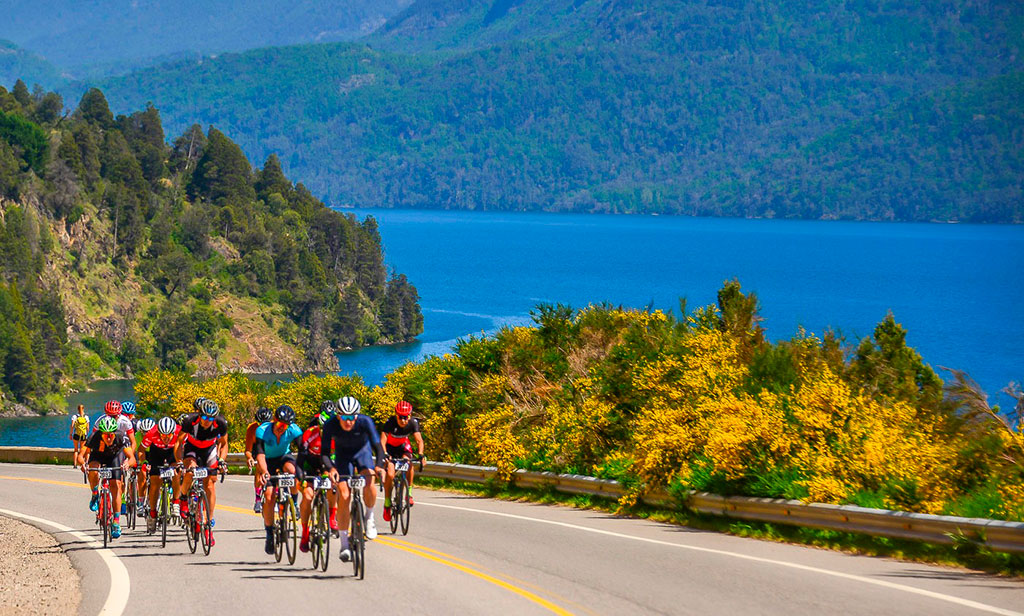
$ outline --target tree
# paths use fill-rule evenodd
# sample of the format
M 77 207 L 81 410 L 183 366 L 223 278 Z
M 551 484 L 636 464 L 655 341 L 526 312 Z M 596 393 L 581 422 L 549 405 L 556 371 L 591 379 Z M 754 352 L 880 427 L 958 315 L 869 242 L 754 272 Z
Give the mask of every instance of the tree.
M 287 197 L 292 190 L 292 183 L 285 177 L 276 154 L 271 154 L 266 160 L 263 168 L 257 175 L 255 187 L 257 197 L 267 202 L 270 195 L 275 193 Z
M 24 81 L 18 79 L 15 84 L 12 93 L 14 98 L 18 103 L 26 114 L 32 110 L 32 98 L 28 88 Z
M 37 175 L 42 175 L 49 148 L 49 143 L 45 132 L 37 125 L 16 114 L 7 113 L 0 111 L 0 139 L 7 141 L 20 156 L 24 162 L 26 169 L 30 168 L 34 170 Z
M 109 108 L 108 102 L 102 92 L 96 88 L 91 88 L 81 97 L 78 109 L 78 115 L 86 122 L 105 130 L 114 127 L 114 118 Z
M 198 162 L 189 187 L 190 196 L 202 197 L 219 206 L 230 204 L 250 206 L 255 200 L 255 192 L 252 185 L 251 168 L 247 159 L 241 149 L 221 132 L 211 126 L 208 134 L 206 148 Z

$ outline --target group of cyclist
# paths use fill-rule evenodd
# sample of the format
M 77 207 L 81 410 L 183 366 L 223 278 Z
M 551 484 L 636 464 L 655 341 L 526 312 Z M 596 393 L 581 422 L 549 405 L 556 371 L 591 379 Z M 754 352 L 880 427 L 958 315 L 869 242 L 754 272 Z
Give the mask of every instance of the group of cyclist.
M 395 413 L 382 427 L 382 437 L 372 419 L 361 412 L 361 404 L 352 396 L 323 402 L 305 430 L 296 424 L 296 412 L 286 404 L 273 411 L 260 407 L 246 431 L 244 452 L 250 471 L 254 471 L 254 511 L 263 515 L 267 554 L 274 554 L 273 526 L 276 507 L 272 502 L 272 490 L 267 489 L 273 477 L 282 474 L 294 475 L 297 480 L 291 498 L 303 497 L 299 508 L 302 527 L 300 551 L 309 551 L 310 513 L 314 495 L 312 477 L 329 476 L 335 489 L 330 501 L 329 528 L 340 537 L 340 559 L 347 562 L 352 558 L 348 535 L 351 493 L 345 477 L 364 475 L 365 533 L 367 540 L 377 536 L 373 510 L 376 502 L 375 480 L 380 476 L 385 488 L 384 519 L 390 521 L 391 493 L 395 472 L 394 459 L 412 458 L 412 439 L 422 459 L 425 447 L 418 422 L 412 415 L 412 405 L 404 400 L 396 404 Z M 75 444 L 75 462 L 87 476 L 92 491 L 90 510 L 98 511 L 98 468 L 114 468 L 109 484 L 113 502 L 120 502 L 123 489 L 122 475 L 131 468 L 148 467 L 148 472 L 139 473 L 139 494 L 148 496 L 147 532 L 155 532 L 160 468 L 173 466 L 185 472 L 174 474 L 172 516 L 187 516 L 188 494 L 192 481 L 191 469 L 202 467 L 219 471 L 226 458 L 228 446 L 228 425 L 215 401 L 198 397 L 193 404 L 194 412 L 179 418 L 135 419 L 135 403 L 109 400 L 89 435 L 89 422 L 81 405 L 73 418 L 70 435 Z M 210 526 L 214 525 L 217 473 L 212 472 L 202 481 L 209 498 Z M 123 503 L 120 512 L 114 510 L 111 538 L 120 537 L 120 514 L 137 503 Z M 410 493 L 406 504 L 414 504 Z M 409 488 L 413 479 L 410 467 Z M 212 532 L 207 540 L 213 544 Z

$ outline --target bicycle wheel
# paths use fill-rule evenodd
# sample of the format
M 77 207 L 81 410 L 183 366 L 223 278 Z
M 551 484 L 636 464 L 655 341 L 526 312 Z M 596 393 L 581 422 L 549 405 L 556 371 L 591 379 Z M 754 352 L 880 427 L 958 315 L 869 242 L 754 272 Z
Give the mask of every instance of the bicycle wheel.
M 352 499 L 351 516 L 351 520 L 350 549 L 352 553 L 352 558 L 354 575 L 362 579 L 364 574 L 364 548 L 365 544 L 364 513 L 362 502 L 354 495 Z
M 400 490 L 397 502 L 398 515 L 397 516 L 400 520 L 402 535 L 406 535 L 408 532 L 410 519 L 411 509 L 408 504 L 408 488 L 404 478 L 400 485 Z
M 195 493 L 190 491 L 185 500 L 189 505 L 188 515 L 184 516 L 183 515 L 187 541 L 190 552 L 194 554 L 198 546 L 198 537 L 195 531 L 195 516 L 196 500 Z
M 321 493 L 317 491 L 311 506 L 309 522 L 310 528 L 309 543 L 309 547 L 312 558 L 314 571 L 320 567 L 321 554 L 323 545 L 321 535 L 321 512 L 322 506 Z
M 105 489 L 101 491 L 99 513 L 99 520 L 103 537 L 103 547 L 106 548 L 110 540 L 110 520 L 112 516 L 110 508 L 110 495 Z
M 294 503 L 289 496 L 288 502 L 285 507 L 285 525 L 287 529 L 287 533 L 285 545 L 289 564 L 293 565 L 297 556 L 298 549 L 297 548 L 298 543 L 297 515 Z
M 399 497 L 401 486 L 401 481 L 399 476 L 397 476 L 393 485 L 392 502 L 390 508 L 390 518 L 389 522 L 392 535 L 396 534 L 399 526 L 399 522 L 398 517 L 401 510 L 399 506 Z
M 318 518 L 318 541 L 321 545 L 321 560 L 320 567 L 323 572 L 327 571 L 329 563 L 331 531 L 330 526 L 330 509 L 325 492 L 321 492 L 318 496 L 321 504 L 320 509 L 320 515 Z
M 284 551 L 284 545 L 287 538 L 287 530 L 285 525 L 283 508 L 279 503 L 274 505 L 277 516 L 274 524 L 275 556 L 276 562 L 281 562 Z M 278 495 L 275 492 L 275 497 Z
M 167 488 L 163 487 L 160 494 L 160 501 L 158 507 L 158 522 L 161 527 L 161 548 L 166 547 L 167 537 L 167 530 L 170 520 L 170 507 L 169 502 L 170 498 L 170 494 Z
M 212 546 L 211 544 L 212 530 L 210 523 L 209 500 L 208 495 L 204 492 L 197 502 L 198 510 L 196 514 L 196 522 L 195 527 L 196 531 L 199 535 L 199 540 L 203 549 L 204 555 L 208 555 Z
M 134 530 L 136 526 L 137 509 L 136 511 L 137 501 L 137 495 L 138 489 L 136 472 L 132 471 L 129 476 L 129 479 L 127 483 L 125 500 L 126 506 L 126 520 L 125 527 Z

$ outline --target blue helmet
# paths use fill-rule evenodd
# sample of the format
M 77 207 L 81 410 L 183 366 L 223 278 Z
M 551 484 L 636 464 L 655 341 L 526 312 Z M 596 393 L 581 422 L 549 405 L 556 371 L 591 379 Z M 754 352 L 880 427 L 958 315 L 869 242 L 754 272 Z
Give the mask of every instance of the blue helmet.
M 130 416 L 134 416 L 136 413 L 136 406 L 134 402 L 130 401 L 124 401 L 121 404 L 122 415 L 123 414 Z

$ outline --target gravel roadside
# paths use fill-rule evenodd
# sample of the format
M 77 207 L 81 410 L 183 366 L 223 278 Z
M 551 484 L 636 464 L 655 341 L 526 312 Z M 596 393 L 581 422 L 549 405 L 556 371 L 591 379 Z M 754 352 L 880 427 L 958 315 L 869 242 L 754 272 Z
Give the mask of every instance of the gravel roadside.
M 31 525 L 0 515 L 0 616 L 42 615 L 61 614 L 65 616 L 76 613 L 81 599 L 79 575 L 55 538 Z

